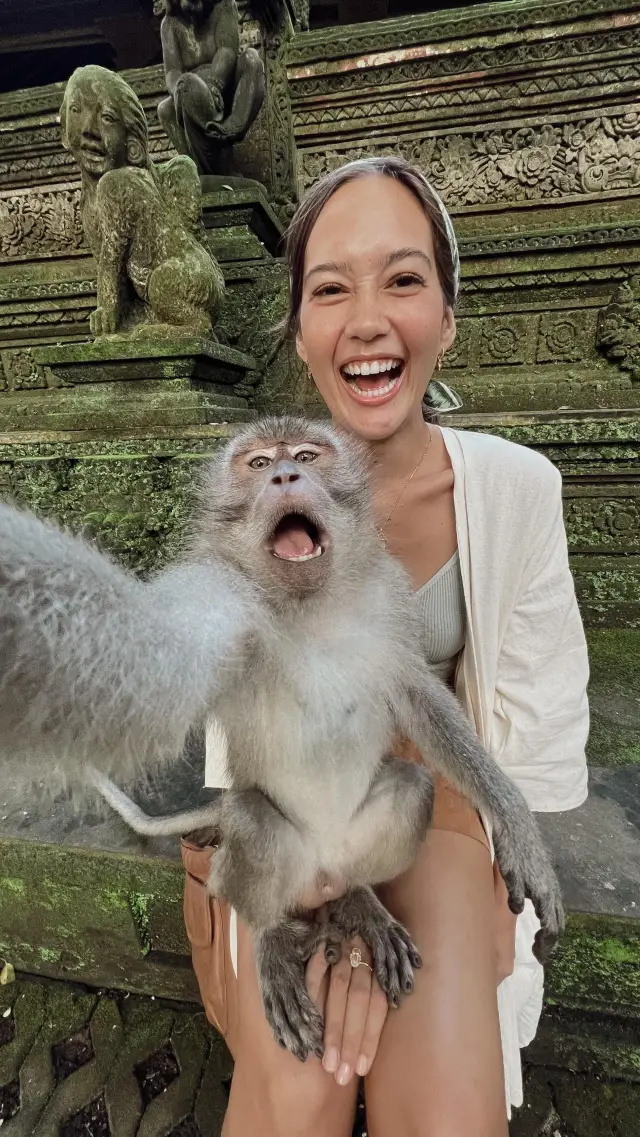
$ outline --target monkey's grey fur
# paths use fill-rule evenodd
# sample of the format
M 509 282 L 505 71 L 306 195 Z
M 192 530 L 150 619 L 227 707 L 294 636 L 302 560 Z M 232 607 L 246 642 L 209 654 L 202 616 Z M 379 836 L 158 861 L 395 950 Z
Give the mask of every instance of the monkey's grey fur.
M 304 963 L 324 938 L 330 946 L 359 932 L 372 949 L 376 974 L 393 1005 L 413 986 L 412 970 L 421 961 L 407 934 L 379 902 L 372 886 L 395 877 L 411 863 L 431 821 L 433 787 L 427 768 L 392 757 L 392 739 L 397 732 L 412 738 L 426 759 L 492 819 L 496 855 L 516 913 L 530 896 L 542 923 L 535 950 L 541 956 L 563 927 L 559 888 L 532 817 L 521 794 L 484 750 L 451 692 L 431 673 L 423 657 L 418 621 L 406 572 L 380 546 L 375 530 L 366 462 L 356 442 L 324 425 L 293 419 L 268 419 L 241 431 L 205 470 L 190 548 L 183 562 L 143 584 L 87 544 L 8 506 L 0 506 L 0 759 L 5 780 L 28 773 L 52 780 L 55 769 L 75 784 L 93 777 L 112 804 L 138 832 L 167 834 L 212 826 L 220 835 L 208 885 L 230 902 L 252 929 L 266 1012 L 278 1040 L 301 1057 L 321 1051 L 323 1022 L 305 992 Z M 191 728 L 215 716 L 226 730 L 232 787 L 205 809 L 174 819 L 149 819 L 107 779 L 109 774 L 126 783 L 176 759 Z M 329 925 L 317 925 L 295 915 L 302 894 L 314 885 L 327 887 Z M 302 531 L 302 517 L 315 558 L 282 559 L 281 529 Z

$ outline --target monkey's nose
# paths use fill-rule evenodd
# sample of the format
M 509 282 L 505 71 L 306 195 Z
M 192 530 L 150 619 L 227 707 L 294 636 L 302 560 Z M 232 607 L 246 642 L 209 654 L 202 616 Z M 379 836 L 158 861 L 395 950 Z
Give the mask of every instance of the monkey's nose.
M 274 472 L 271 478 L 272 485 L 285 485 L 293 483 L 300 479 L 300 472 L 294 464 L 290 463 L 280 463 Z

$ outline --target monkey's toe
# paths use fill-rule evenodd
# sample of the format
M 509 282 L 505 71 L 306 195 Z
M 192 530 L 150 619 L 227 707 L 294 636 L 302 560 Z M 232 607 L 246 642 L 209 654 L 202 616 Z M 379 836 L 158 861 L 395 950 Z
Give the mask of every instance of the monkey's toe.
M 281 987 L 272 987 L 262 995 L 267 1019 L 277 1042 L 304 1063 L 311 1053 L 322 1051 L 324 1028 L 323 1019 L 307 995 L 306 988 L 298 988 L 297 983 L 292 989 L 285 984 Z

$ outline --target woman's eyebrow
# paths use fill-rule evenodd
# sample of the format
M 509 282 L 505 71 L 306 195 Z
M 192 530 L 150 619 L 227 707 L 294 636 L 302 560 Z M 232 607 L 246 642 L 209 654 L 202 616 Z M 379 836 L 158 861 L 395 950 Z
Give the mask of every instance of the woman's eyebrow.
M 305 283 L 312 275 L 324 272 L 328 272 L 347 273 L 351 270 L 351 266 L 346 262 L 329 261 L 314 266 L 305 274 Z
M 410 257 L 417 257 L 426 263 L 429 268 L 433 268 L 431 258 L 422 249 L 415 247 L 405 247 L 391 252 L 381 259 L 381 264 L 386 268 L 397 262 Z M 328 261 L 314 266 L 307 272 L 304 279 L 306 283 L 312 275 L 327 272 L 343 273 L 347 274 L 353 270 L 349 262 Z
M 433 268 L 431 259 L 422 249 L 415 247 L 406 247 L 394 251 L 388 254 L 384 259 L 384 266 L 387 267 L 403 259 L 411 257 L 417 257 L 426 262 L 429 268 Z

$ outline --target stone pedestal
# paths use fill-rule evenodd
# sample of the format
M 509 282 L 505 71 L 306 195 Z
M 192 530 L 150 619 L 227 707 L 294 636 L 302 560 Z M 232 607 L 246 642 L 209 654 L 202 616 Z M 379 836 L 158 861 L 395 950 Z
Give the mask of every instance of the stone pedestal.
M 241 261 L 271 260 L 277 255 L 283 234 L 283 227 L 268 201 L 263 187 L 247 179 L 226 179 L 222 177 L 205 176 L 201 178 L 203 193 L 203 221 L 209 240 L 211 250 L 221 264 L 231 261 Z
M 168 341 L 110 340 L 33 348 L 32 356 L 35 366 L 41 371 L 47 387 L 4 397 L 0 405 L 0 430 L 122 430 L 136 426 L 177 427 L 244 420 L 248 412 L 248 395 L 255 363 L 252 357 L 219 344 L 192 337 Z

